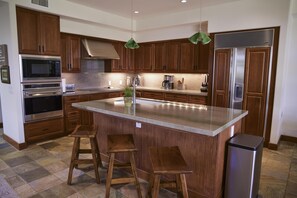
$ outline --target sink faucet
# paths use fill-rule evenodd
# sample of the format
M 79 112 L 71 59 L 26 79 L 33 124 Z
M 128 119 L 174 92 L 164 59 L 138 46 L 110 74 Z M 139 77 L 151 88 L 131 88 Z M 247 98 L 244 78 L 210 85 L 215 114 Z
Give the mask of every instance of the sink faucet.
M 135 75 L 133 79 L 132 85 L 133 87 L 133 97 L 132 98 L 134 106 L 136 103 L 136 86 L 139 85 L 140 82 L 139 75 Z

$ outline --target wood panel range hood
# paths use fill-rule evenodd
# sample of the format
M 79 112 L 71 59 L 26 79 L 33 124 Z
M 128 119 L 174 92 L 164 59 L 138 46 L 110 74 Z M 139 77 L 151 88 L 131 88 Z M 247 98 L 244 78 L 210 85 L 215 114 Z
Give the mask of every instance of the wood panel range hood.
M 104 59 L 102 60 L 109 59 L 120 59 L 120 58 L 113 45 L 110 43 L 88 39 L 82 39 L 82 42 L 85 48 L 87 53 L 86 55 L 81 58 L 84 59 Z

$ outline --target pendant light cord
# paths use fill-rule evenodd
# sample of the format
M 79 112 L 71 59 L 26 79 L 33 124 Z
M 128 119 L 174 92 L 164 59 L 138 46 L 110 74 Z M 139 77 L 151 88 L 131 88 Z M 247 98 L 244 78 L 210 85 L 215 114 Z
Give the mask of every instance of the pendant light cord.
M 202 7 L 202 2 L 201 4 L 202 0 L 200 0 L 199 5 L 200 3 L 200 21 L 199 30 L 200 28 L 199 32 L 201 32 L 201 22 L 202 24 L 201 19 L 201 17 L 202 13 L 201 15 L 202 9 L 201 5 Z
M 133 38 L 133 0 L 131 0 L 131 38 Z

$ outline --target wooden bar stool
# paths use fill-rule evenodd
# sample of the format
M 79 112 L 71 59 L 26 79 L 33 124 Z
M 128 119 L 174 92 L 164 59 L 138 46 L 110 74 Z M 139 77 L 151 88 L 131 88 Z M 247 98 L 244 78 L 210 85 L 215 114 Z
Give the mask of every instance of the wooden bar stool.
M 72 180 L 72 176 L 74 167 L 77 168 L 79 164 L 93 164 L 94 166 L 96 181 L 99 185 L 100 181 L 100 178 L 98 168 L 98 166 L 103 167 L 100 155 L 98 144 L 96 139 L 97 129 L 98 127 L 87 125 L 77 125 L 75 129 L 69 136 L 75 138 L 74 141 L 71 160 L 68 177 L 67 184 L 70 185 Z M 88 138 L 90 141 L 90 149 L 80 149 L 80 139 L 82 138 Z M 79 154 L 92 154 L 92 159 L 79 159 Z
M 157 198 L 159 193 L 159 187 L 169 188 L 176 187 L 179 194 L 181 191 L 184 198 L 188 198 L 186 179 L 185 174 L 193 173 L 192 172 L 187 165 L 177 145 L 172 147 L 164 147 L 150 148 L 149 151 L 153 173 L 151 178 L 150 185 L 148 190 L 150 195 L 152 190 L 152 197 Z M 176 179 L 175 181 L 165 181 L 160 184 L 160 179 L 161 175 L 175 175 Z
M 107 171 L 106 186 L 106 193 L 105 197 L 108 198 L 110 194 L 110 188 L 112 184 L 119 184 L 130 183 L 134 182 L 135 186 L 136 185 L 138 196 L 140 198 L 142 197 L 141 193 L 140 186 L 137 176 L 136 169 L 134 154 L 137 150 L 134 143 L 133 136 L 132 134 L 122 134 L 118 135 L 108 135 L 107 152 L 110 154 L 108 172 Z M 132 173 L 134 177 L 118 178 L 112 178 L 113 174 L 113 169 L 114 167 L 121 168 L 131 168 Z M 115 154 L 118 153 L 126 153 L 128 152 L 129 154 L 130 162 L 126 163 L 115 163 Z

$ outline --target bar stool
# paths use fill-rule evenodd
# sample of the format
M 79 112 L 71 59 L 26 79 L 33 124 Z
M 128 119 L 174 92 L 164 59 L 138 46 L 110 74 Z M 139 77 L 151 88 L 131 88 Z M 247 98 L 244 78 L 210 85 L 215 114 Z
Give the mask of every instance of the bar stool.
M 166 188 L 173 187 L 177 188 L 178 194 L 181 190 L 184 198 L 188 198 L 186 179 L 185 174 L 193 173 L 192 172 L 187 165 L 180 151 L 178 146 L 174 146 L 172 147 L 162 147 L 150 148 L 149 151 L 153 173 L 151 178 L 150 185 L 148 191 L 150 195 L 152 190 L 152 197 L 157 198 L 159 193 L 159 188 L 162 187 Z M 176 181 L 165 181 L 160 184 L 160 179 L 161 175 L 176 175 Z
M 107 152 L 110 154 L 108 172 L 107 171 L 106 186 L 106 193 L 105 197 L 108 198 L 110 194 L 110 188 L 112 184 L 119 184 L 130 183 L 134 182 L 136 186 L 137 190 L 138 196 L 140 198 L 142 197 L 141 193 L 140 186 L 137 176 L 136 169 L 136 165 L 135 161 L 134 154 L 137 150 L 134 143 L 133 136 L 132 134 L 122 134 L 118 135 L 108 135 Z M 132 173 L 133 177 L 112 178 L 113 172 L 114 167 L 121 168 L 131 168 Z M 115 154 L 117 153 L 129 153 L 130 162 L 126 163 L 115 163 Z
M 94 166 L 96 181 L 99 185 L 100 181 L 100 178 L 98 168 L 98 166 L 103 167 L 100 155 L 98 144 L 96 138 L 97 130 L 98 126 L 82 125 L 77 125 L 73 132 L 68 136 L 73 137 L 75 137 L 74 141 L 71 160 L 68 176 L 67 185 L 71 185 L 73 171 L 74 167 L 77 168 L 79 164 L 93 164 Z M 88 138 L 90 142 L 90 149 L 80 149 L 80 139 L 82 138 Z M 79 154 L 92 154 L 92 159 L 79 159 Z

